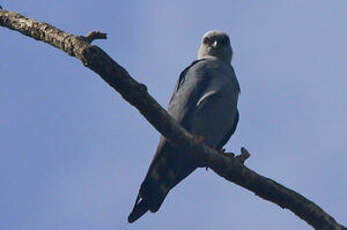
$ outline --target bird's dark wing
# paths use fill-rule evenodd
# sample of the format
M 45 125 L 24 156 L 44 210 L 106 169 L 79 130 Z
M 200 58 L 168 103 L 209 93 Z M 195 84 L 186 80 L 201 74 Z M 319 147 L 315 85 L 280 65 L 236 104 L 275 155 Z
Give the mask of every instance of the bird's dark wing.
M 186 177 L 197 168 L 195 162 L 188 154 L 183 154 L 178 151 L 162 136 L 146 176 L 141 186 L 138 197 L 135 203 L 133 210 L 129 216 L 127 221 L 132 222 L 139 218 L 148 210 L 154 212 L 158 210 L 170 189 Z M 203 71 L 208 63 L 203 59 L 196 61 L 182 71 L 177 82 L 175 89 L 169 103 L 168 110 L 169 113 L 175 120 L 186 128 L 185 122 L 187 117 L 191 114 L 208 83 L 209 79 L 206 75 L 207 71 Z
M 236 111 L 236 115 L 233 126 L 230 129 L 225 136 L 220 142 L 217 146 L 216 148 L 218 149 L 222 149 L 222 148 L 228 141 L 235 132 L 237 125 L 239 121 L 239 113 L 237 109 Z M 240 91 L 240 87 L 236 77 L 234 79 L 233 85 L 234 84 L 236 88 L 237 94 L 240 94 L 241 90 Z M 231 69 L 234 76 L 236 76 L 235 73 L 234 69 L 231 65 Z
M 239 119 L 239 112 L 237 111 L 234 123 L 232 127 L 230 129 L 225 136 L 217 146 L 216 148 L 218 149 L 222 149 L 223 146 L 227 143 L 230 138 L 234 133 L 237 127 L 237 126 Z
M 195 108 L 197 103 L 203 94 L 210 81 L 209 72 L 209 62 L 205 59 L 201 59 L 196 61 L 182 71 L 179 78 L 172 96 L 169 102 L 168 109 L 169 114 L 180 124 L 185 128 L 185 122 L 191 113 Z

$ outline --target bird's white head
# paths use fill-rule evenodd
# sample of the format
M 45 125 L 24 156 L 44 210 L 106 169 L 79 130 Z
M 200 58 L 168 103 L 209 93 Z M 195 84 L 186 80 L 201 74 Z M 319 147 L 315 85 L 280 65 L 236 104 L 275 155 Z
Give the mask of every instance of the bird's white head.
M 202 38 L 201 45 L 198 54 L 198 59 L 200 59 L 208 57 L 214 57 L 219 58 L 228 63 L 230 63 L 232 58 L 233 52 L 230 44 L 230 40 L 228 36 L 225 32 L 212 30 L 206 33 Z

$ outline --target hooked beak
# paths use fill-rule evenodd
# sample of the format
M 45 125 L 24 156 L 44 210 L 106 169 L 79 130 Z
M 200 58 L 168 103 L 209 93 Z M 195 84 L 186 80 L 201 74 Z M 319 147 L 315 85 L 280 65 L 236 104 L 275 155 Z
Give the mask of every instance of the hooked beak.
M 217 48 L 218 44 L 217 40 L 215 40 L 212 44 L 211 46 L 214 48 Z

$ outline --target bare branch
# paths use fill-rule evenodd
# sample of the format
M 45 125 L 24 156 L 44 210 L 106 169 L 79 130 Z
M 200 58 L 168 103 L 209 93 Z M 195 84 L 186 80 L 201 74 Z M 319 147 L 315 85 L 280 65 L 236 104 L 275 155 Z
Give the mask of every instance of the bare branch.
M 127 102 L 136 107 L 143 116 L 163 135 L 173 144 L 183 151 L 193 155 L 202 167 L 208 167 L 215 171 L 218 175 L 251 191 L 263 199 L 270 201 L 282 207 L 290 210 L 316 229 L 333 229 L 340 230 L 346 228 L 338 223 L 318 206 L 298 193 L 287 188 L 268 178 L 264 177 L 249 169 L 243 165 L 244 161 L 250 156 L 246 149 L 241 150 L 241 155 L 235 157 L 231 154 L 229 155 L 217 151 L 200 142 L 184 129 L 175 122 L 169 115 L 146 91 L 146 86 L 137 82 L 128 74 L 126 70 L 109 57 L 105 52 L 98 47 L 90 45 L 93 40 L 103 38 L 100 34 L 88 35 L 84 38 L 67 33 L 47 24 L 30 19 L 16 13 L 0 9 L 0 25 L 19 32 L 25 35 L 47 43 L 81 60 L 84 65 L 95 72 L 122 96 Z
M 100 39 L 107 39 L 107 35 L 106 33 L 102 33 L 98 31 L 93 31 L 89 33 L 84 37 L 85 36 L 81 36 L 82 40 L 83 39 L 90 44 L 91 43 L 95 40 Z
M 245 147 L 242 147 L 241 150 L 241 154 L 237 156 L 236 155 L 236 159 L 238 159 L 243 165 L 245 161 L 250 157 L 250 153 L 248 151 Z

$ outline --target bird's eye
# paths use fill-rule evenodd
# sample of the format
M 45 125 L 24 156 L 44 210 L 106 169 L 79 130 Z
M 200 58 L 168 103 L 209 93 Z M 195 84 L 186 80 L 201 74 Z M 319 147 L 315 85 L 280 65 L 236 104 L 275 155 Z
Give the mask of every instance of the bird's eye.
M 207 45 L 211 43 L 211 40 L 209 38 L 205 37 L 203 40 L 203 44 Z

